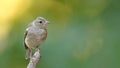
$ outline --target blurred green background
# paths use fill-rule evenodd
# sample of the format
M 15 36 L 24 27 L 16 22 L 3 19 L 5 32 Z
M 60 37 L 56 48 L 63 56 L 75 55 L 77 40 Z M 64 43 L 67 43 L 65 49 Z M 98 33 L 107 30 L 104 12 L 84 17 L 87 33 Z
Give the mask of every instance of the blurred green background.
M 25 51 L 23 43 L 23 39 L 25 30 L 27 25 L 28 24 L 36 18 L 36 17 L 41 16 L 45 18 L 50 21 L 51 25 L 50 23 L 47 28 L 48 30 L 48 35 L 47 39 L 44 44 L 41 47 L 40 45 L 42 57 L 38 65 L 37 64 L 37 68 L 120 68 L 120 0 L 0 0 L 0 68 L 26 68 L 27 64 L 28 64 L 29 60 L 25 60 Z

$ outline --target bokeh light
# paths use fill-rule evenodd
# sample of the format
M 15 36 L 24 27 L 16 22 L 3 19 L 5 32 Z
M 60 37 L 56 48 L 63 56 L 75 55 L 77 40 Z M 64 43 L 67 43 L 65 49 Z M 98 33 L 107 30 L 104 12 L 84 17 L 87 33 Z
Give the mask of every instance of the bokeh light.
M 119 0 L 0 0 L 0 61 L 1 59 L 0 64 L 1 68 L 26 68 L 27 64 L 28 64 L 29 60 L 25 60 L 25 51 L 23 43 L 24 33 L 26 28 L 29 23 L 33 21 L 36 17 L 40 16 L 45 18 L 50 21 L 50 23 L 47 27 L 48 33 L 47 41 L 46 39 L 45 43 L 40 46 L 42 57 L 40 60 L 39 65 L 38 63 L 37 68 L 120 68 L 120 58 L 119 60 L 120 54 L 119 55 L 120 47 L 120 41 L 119 43 L 120 37 L 120 22 L 120 7 Z

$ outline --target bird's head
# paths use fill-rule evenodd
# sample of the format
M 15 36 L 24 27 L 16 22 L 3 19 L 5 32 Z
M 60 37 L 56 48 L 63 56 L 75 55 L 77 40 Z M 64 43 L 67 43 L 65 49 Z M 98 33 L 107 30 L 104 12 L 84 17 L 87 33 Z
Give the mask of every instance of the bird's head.
M 34 20 L 34 24 L 37 26 L 43 27 L 47 27 L 45 26 L 49 23 L 45 18 L 41 17 L 38 17 Z

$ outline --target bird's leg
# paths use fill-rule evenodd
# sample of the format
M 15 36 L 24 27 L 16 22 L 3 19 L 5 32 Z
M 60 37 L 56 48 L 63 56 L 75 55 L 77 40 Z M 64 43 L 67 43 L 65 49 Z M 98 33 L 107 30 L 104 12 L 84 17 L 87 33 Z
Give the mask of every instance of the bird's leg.
M 30 58 L 29 56 L 30 60 L 33 56 L 32 50 L 30 50 Z
M 30 58 L 31 59 L 33 55 L 32 54 L 32 50 L 30 49 L 26 49 L 26 59 Z

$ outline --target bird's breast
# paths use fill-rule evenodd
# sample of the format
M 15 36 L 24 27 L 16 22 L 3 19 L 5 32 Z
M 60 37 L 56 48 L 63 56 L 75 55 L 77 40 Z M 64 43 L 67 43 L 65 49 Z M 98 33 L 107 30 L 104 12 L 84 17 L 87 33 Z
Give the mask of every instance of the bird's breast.
M 41 44 L 43 43 L 47 36 L 47 31 L 43 29 L 41 29 L 35 30 L 33 29 L 28 31 L 27 39 L 26 40 L 29 46 L 33 48 L 37 47 Z

